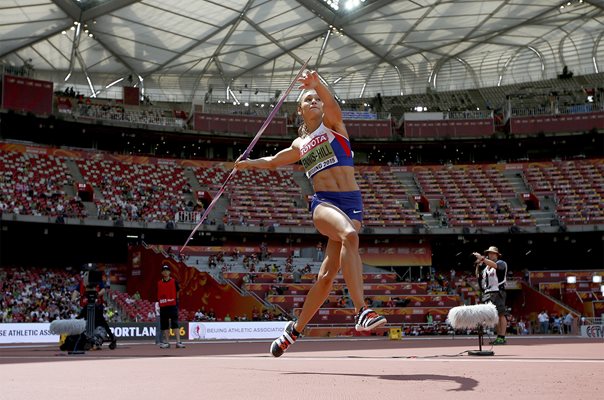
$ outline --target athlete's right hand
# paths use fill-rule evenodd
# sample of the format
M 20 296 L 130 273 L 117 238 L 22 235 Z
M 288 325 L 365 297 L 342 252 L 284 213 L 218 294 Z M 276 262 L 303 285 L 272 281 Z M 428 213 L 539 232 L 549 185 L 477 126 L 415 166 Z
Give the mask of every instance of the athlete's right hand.
M 240 160 L 235 163 L 235 169 L 240 170 L 250 169 L 252 167 L 252 163 L 251 160 L 247 159 L 243 160 Z
M 303 74 L 297 81 L 301 84 L 297 89 L 308 90 L 314 90 L 320 83 L 319 74 L 315 71 L 310 71 L 306 70 Z

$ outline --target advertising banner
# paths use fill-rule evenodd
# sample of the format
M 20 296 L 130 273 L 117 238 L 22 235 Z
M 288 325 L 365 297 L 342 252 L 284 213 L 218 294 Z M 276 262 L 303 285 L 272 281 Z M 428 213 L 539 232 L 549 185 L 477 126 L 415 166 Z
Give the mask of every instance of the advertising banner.
M 118 341 L 127 340 L 140 340 L 155 339 L 158 328 L 156 323 L 111 323 L 110 328 Z
M 5 75 L 3 80 L 2 103 L 2 108 L 30 112 L 37 114 L 52 114 L 53 89 L 53 83 L 48 81 L 43 81 L 16 76 Z
M 286 321 L 270 322 L 248 322 L 189 322 L 189 340 L 220 339 L 273 339 L 279 336 L 282 332 L 287 322 Z
M 0 324 L 0 344 L 33 343 L 59 343 L 60 337 L 49 333 L 50 323 L 8 323 L 4 324 Z M 130 340 L 155 340 L 159 328 L 156 323 L 132 323 L 111 323 L 110 328 L 119 341 Z M 180 330 L 181 337 L 186 338 L 188 334 L 188 323 L 182 322 Z M 170 338 L 173 339 L 176 333 L 170 329 Z
M 581 329 L 581 337 L 593 338 L 597 338 L 604 339 L 604 325 L 585 325 L 580 327 Z
M 49 333 L 50 323 L 4 323 L 0 325 L 0 344 L 19 343 L 58 343 L 60 339 L 59 335 L 53 335 Z

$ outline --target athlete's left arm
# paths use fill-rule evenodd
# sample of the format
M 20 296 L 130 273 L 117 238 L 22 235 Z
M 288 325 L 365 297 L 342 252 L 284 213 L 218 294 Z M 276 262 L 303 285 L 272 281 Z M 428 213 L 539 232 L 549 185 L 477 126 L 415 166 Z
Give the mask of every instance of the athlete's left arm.
M 299 87 L 305 89 L 311 89 L 315 90 L 323 103 L 323 121 L 326 127 L 332 129 L 341 134 L 348 136 L 346 129 L 343 122 L 341 109 L 333 94 L 330 91 L 321 81 L 317 72 L 315 71 L 311 71 L 306 73 L 303 77 L 298 80 L 303 84 Z

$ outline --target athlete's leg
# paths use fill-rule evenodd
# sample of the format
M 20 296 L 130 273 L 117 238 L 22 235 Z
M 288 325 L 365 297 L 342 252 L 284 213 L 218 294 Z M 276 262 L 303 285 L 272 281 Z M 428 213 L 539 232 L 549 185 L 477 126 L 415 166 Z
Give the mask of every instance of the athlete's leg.
M 333 281 L 340 267 L 340 253 L 341 243 L 335 241 L 330 238 L 326 248 L 325 257 L 323 261 L 316 281 L 307 295 L 301 312 L 296 322 L 292 321 L 287 323 L 282 334 L 271 343 L 270 350 L 271 354 L 275 357 L 280 357 L 297 339 L 302 331 L 328 296 L 332 288 Z
M 361 223 L 356 220 L 352 220 L 336 207 L 326 203 L 322 203 L 316 207 L 313 214 L 313 218 L 315 226 L 319 232 L 328 237 L 332 242 L 339 242 L 341 246 L 339 263 L 342 269 L 343 276 L 349 291 L 351 299 L 357 313 L 364 305 L 363 285 L 362 274 L 362 263 L 359 252 L 359 239 L 358 232 L 361 227 Z
M 324 302 L 328 296 L 332 288 L 333 281 L 339 271 L 340 265 L 340 253 L 341 243 L 333 240 L 329 239 L 326 247 L 325 256 L 318 274 L 317 279 L 307 295 L 301 312 L 294 327 L 296 331 L 301 332 Z

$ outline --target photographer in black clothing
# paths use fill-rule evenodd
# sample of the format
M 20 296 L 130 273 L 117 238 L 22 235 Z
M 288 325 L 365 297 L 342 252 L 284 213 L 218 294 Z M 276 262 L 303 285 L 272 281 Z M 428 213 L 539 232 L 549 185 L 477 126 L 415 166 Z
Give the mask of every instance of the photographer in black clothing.
M 110 341 L 109 349 L 116 349 L 116 339 L 104 317 L 104 303 L 105 285 L 102 279 L 102 275 L 100 271 L 96 271 L 92 265 L 88 265 L 89 270 L 84 272 L 82 280 L 80 282 L 80 304 L 82 308 L 77 318 L 88 320 L 88 304 L 94 301 L 94 328 L 101 327 L 106 331 L 106 335 Z M 96 347 L 100 348 L 100 344 Z

